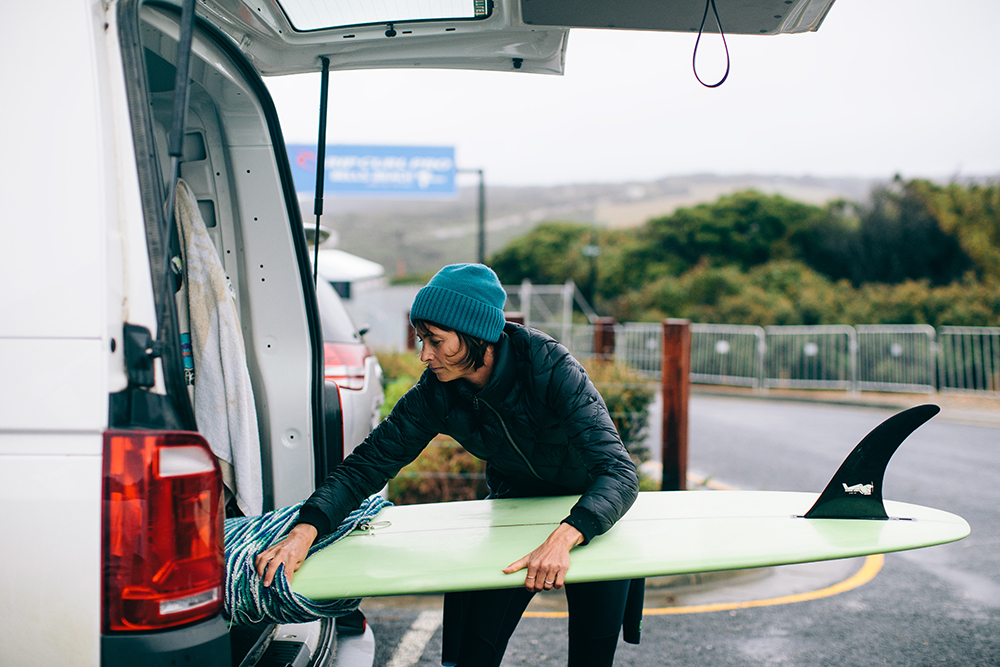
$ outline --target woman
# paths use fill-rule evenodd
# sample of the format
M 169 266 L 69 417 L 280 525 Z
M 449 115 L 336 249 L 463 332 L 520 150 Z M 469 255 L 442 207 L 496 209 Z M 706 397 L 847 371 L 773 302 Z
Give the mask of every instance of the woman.
M 630 507 L 638 493 L 638 476 L 600 396 L 580 364 L 561 345 L 543 333 L 505 321 L 503 311 L 506 295 L 494 271 L 480 264 L 460 264 L 442 268 L 416 296 L 409 316 L 422 342 L 421 359 L 428 367 L 417 384 L 402 397 L 389 415 L 324 482 L 302 506 L 297 523 L 286 539 L 257 555 L 256 568 L 267 586 L 282 563 L 289 578 L 301 565 L 314 539 L 339 525 L 345 516 L 419 455 L 430 440 L 439 433 L 449 435 L 475 456 L 485 461 L 490 498 L 545 496 L 582 494 L 570 513 L 540 546 L 503 570 L 507 574 L 524 571 L 523 588 L 454 595 L 446 597 L 445 664 L 499 666 L 510 636 L 534 592 L 562 587 L 570 561 L 570 550 L 607 531 Z M 629 581 L 568 584 L 570 666 L 612 664 L 622 620 Z

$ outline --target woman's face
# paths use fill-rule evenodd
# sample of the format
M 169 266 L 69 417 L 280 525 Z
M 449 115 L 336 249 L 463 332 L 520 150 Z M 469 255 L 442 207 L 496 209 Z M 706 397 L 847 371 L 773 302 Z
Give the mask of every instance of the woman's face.
M 426 327 L 427 335 L 421 336 L 422 346 L 420 358 L 436 376 L 439 381 L 448 382 L 462 378 L 467 378 L 473 374 L 472 368 L 466 367 L 461 364 L 465 354 L 465 345 L 455 331 L 446 331 L 428 323 Z

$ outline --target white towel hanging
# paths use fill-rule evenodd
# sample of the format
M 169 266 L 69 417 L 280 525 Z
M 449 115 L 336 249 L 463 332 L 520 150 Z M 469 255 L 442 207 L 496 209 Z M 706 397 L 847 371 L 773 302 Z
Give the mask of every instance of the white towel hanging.
M 227 483 L 235 495 L 239 509 L 248 516 L 260 514 L 262 510 L 262 479 L 259 437 L 253 392 L 247 367 L 245 348 L 231 284 L 199 212 L 196 198 L 188 185 L 180 179 L 176 189 L 175 210 L 181 237 L 194 369 L 194 412 L 199 429 L 222 464 L 232 466 L 233 474 Z

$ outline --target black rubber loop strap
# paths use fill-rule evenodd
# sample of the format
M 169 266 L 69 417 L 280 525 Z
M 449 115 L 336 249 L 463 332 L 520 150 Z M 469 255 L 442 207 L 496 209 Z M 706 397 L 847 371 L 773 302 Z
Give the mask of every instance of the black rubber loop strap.
M 700 84 L 709 88 L 715 88 L 721 86 L 726 80 L 730 71 L 730 57 L 724 33 L 716 6 L 715 0 L 706 0 L 705 10 L 694 49 L 692 60 L 692 67 L 694 75 Z M 721 80 L 714 84 L 707 84 L 698 76 L 696 64 L 696 59 L 698 48 L 708 14 L 710 5 L 714 13 L 719 28 L 726 54 L 726 70 Z

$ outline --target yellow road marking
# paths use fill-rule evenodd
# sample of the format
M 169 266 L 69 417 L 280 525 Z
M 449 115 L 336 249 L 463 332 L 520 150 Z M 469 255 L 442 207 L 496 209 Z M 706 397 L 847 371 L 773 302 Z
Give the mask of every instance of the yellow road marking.
M 767 599 L 741 602 L 648 609 L 642 610 L 645 615 L 690 614 L 751 608 L 795 603 L 823 598 L 846 592 L 865 584 L 875 577 L 884 564 L 884 556 L 880 554 L 867 556 L 864 564 L 856 574 L 846 580 L 820 590 Z
M 864 564 L 857 573 L 843 581 L 828 587 L 814 591 L 767 599 L 739 602 L 659 608 L 643 608 L 643 616 L 703 613 L 733 610 L 795 603 L 829 597 L 855 589 L 871 581 L 881 569 L 884 563 L 884 554 L 874 554 L 866 557 Z M 523 616 L 535 618 L 562 618 L 568 616 L 568 612 L 525 612 Z

